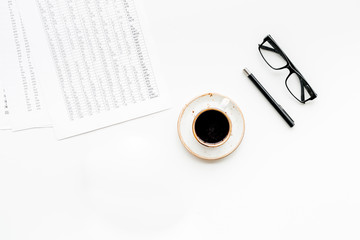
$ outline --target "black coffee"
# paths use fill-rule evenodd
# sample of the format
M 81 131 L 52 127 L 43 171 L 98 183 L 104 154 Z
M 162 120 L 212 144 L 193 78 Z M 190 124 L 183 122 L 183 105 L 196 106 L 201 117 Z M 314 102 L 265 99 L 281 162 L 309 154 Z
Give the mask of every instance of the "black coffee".
M 222 141 L 226 138 L 228 134 L 230 129 L 230 125 L 228 119 L 224 114 L 219 111 L 213 110 L 209 110 L 200 114 L 197 119 L 195 123 L 195 133 L 200 139 L 206 143 L 214 144 Z

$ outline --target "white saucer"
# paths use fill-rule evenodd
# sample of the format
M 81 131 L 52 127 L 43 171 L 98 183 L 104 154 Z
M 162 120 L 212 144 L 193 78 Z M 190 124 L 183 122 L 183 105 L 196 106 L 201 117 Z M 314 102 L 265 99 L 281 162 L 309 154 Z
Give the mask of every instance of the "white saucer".
M 242 141 L 245 131 L 245 121 L 242 113 L 239 107 L 230 99 L 217 93 L 210 93 L 203 95 L 196 98 L 186 105 L 180 114 L 178 121 L 178 134 L 182 143 L 189 152 L 202 159 L 209 160 L 215 160 L 223 158 L 234 152 L 238 147 Z M 220 146 L 216 147 L 208 147 L 199 143 L 195 137 L 192 130 L 193 122 L 196 116 L 205 109 L 221 109 L 224 101 L 228 102 L 225 112 L 228 116 L 232 124 L 232 131 L 230 136 L 226 142 Z

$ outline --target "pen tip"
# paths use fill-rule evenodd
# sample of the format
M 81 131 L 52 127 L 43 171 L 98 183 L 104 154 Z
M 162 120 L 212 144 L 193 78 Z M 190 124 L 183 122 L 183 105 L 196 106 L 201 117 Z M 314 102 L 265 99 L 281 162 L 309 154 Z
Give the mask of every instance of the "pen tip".
M 246 68 L 243 70 L 245 75 L 248 76 L 252 75 L 251 74 L 251 72 Z

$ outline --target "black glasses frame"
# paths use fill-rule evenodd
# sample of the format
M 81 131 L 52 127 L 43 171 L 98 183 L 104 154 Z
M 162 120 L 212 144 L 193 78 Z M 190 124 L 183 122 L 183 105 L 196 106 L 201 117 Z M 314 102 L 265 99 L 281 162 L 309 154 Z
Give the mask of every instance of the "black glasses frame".
M 284 52 L 270 35 L 268 35 L 258 47 L 260 53 L 262 57 L 265 61 L 272 69 L 277 70 L 287 69 L 289 70 L 289 74 L 285 80 L 285 84 L 288 90 L 292 95 L 292 96 L 300 102 L 304 104 L 308 101 L 315 99 L 317 95 L 308 83 L 303 76 L 297 69 Z M 267 60 L 261 51 L 262 49 L 267 51 L 271 51 L 278 54 L 286 61 L 286 65 L 282 67 L 278 68 L 274 68 Z M 298 77 L 300 81 L 301 93 L 301 99 L 298 99 L 293 93 L 290 89 L 288 85 L 288 81 L 290 77 L 292 74 L 296 74 Z M 305 89 L 309 95 L 309 97 L 305 99 Z M 266 43 L 270 44 L 273 48 L 265 46 L 265 42 Z

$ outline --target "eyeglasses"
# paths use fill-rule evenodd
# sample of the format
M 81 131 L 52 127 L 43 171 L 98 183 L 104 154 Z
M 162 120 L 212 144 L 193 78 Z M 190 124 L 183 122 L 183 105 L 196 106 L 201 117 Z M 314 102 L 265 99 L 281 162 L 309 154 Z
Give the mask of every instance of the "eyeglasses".
M 315 99 L 317 95 L 308 83 L 303 76 L 297 69 L 287 56 L 281 49 L 272 37 L 269 34 L 264 40 L 262 44 L 259 45 L 259 50 L 263 58 L 268 65 L 275 70 L 281 70 L 285 68 L 289 70 L 289 74 L 286 79 L 285 84 L 290 93 L 301 103 L 306 103 L 307 101 Z

